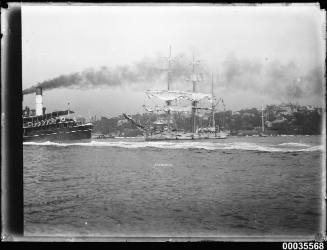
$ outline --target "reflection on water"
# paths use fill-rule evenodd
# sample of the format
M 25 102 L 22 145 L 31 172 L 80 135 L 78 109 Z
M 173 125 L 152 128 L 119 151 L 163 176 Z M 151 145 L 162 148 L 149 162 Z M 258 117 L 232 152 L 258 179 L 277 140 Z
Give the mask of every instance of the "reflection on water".
M 321 180 L 323 150 L 319 136 L 297 137 L 236 138 L 231 137 L 225 140 L 173 142 L 145 142 L 138 139 L 125 140 L 121 139 L 100 140 L 87 143 L 24 143 L 24 197 L 25 235 L 87 235 L 134 236 L 200 236 L 263 235 L 312 235 L 321 231 L 322 211 Z

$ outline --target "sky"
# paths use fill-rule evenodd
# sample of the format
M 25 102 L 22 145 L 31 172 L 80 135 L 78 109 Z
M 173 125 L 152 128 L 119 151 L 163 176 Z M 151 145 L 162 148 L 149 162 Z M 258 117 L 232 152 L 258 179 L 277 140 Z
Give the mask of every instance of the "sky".
M 63 79 L 71 79 L 72 74 L 77 73 L 81 81 L 85 81 L 86 70 L 92 71 L 92 80 L 87 78 L 88 84 L 78 83 L 65 87 L 64 83 L 43 92 L 44 104 L 48 111 L 66 109 L 68 101 L 71 109 L 82 116 L 88 117 L 93 115 L 110 117 L 125 113 L 144 113 L 142 106 L 145 102 L 144 90 L 149 89 L 167 89 L 164 57 L 169 55 L 169 45 L 172 49 L 172 57 L 181 64 L 183 69 L 188 68 L 193 56 L 201 61 L 204 76 L 198 87 L 200 92 L 210 92 L 212 73 L 214 77 L 214 95 L 223 98 L 227 109 L 236 110 L 290 101 L 305 105 L 310 104 L 322 106 L 324 92 L 325 30 L 325 13 L 315 4 L 238 6 L 218 5 L 108 5 L 56 6 L 48 4 L 43 6 L 24 4 L 22 11 L 23 90 L 45 82 L 49 85 Z M 186 76 L 177 74 L 172 79 L 173 88 L 187 90 L 191 88 Z M 34 94 L 24 95 L 23 105 L 34 107 Z M 160 75 L 152 74 L 155 67 L 161 68 Z M 114 85 L 113 76 L 119 78 Z M 123 75 L 122 66 L 127 73 Z

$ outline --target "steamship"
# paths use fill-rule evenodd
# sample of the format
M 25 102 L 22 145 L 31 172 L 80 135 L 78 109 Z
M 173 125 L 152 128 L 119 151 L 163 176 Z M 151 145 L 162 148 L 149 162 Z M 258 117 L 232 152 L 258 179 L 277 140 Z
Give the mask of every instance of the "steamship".
M 69 110 L 56 111 L 49 113 L 45 113 L 46 108 L 43 105 L 42 88 L 36 87 L 36 103 L 35 110 L 31 110 L 27 105 L 23 111 L 23 142 L 34 141 L 38 142 L 53 141 L 82 140 L 80 139 L 91 139 L 91 133 L 93 125 L 92 123 L 85 123 L 85 119 L 80 119 L 78 120 L 74 117 L 72 117 L 73 111 Z

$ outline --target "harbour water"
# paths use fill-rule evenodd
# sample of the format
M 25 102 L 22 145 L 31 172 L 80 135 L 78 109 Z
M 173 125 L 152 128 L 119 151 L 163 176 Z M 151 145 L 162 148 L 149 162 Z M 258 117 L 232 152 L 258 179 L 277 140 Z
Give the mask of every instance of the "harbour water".
M 48 236 L 62 235 L 67 236 L 96 235 L 117 236 L 301 236 L 310 236 L 322 231 L 323 223 L 323 180 L 324 149 L 321 136 L 279 136 L 277 137 L 230 137 L 226 140 L 145 142 L 141 139 L 108 139 L 89 142 L 59 143 L 46 142 L 42 143 L 24 143 L 24 221 L 25 235 Z

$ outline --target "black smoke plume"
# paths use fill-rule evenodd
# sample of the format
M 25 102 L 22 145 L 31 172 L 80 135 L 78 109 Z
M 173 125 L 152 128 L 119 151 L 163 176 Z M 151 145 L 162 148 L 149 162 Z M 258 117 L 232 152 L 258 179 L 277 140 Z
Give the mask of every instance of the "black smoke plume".
M 23 90 L 23 95 L 27 94 L 34 93 L 36 87 L 41 87 L 45 90 L 48 90 L 60 88 L 76 88 L 81 89 L 90 88 L 94 88 L 102 86 L 111 86 L 132 85 L 143 89 L 149 87 L 153 86 L 153 84 L 159 81 L 164 81 L 167 76 L 168 64 L 166 60 L 160 56 L 156 58 L 146 58 L 130 66 L 119 66 L 115 68 L 103 67 L 97 70 L 92 69 L 87 69 L 81 72 L 64 75 L 48 80 L 39 83 L 33 86 Z M 185 56 L 181 54 L 178 56 L 179 60 L 175 60 L 171 65 L 170 71 L 170 75 L 173 80 L 178 80 L 189 76 L 189 66 L 185 62 Z
M 308 97 L 321 97 L 324 90 L 324 73 L 322 67 L 317 67 L 307 72 L 301 72 L 298 67 L 294 62 L 282 63 L 276 60 L 272 61 L 268 59 L 264 61 L 239 59 L 232 55 L 228 55 L 221 65 L 217 66 L 220 70 L 219 76 L 215 83 L 216 87 L 221 87 L 228 91 L 247 90 L 283 101 L 297 100 Z M 79 89 L 94 88 L 105 86 L 127 86 L 142 90 L 160 86 L 161 89 L 165 89 L 167 80 L 167 71 L 168 67 L 167 60 L 162 57 L 158 57 L 146 58 L 131 65 L 119 66 L 114 68 L 102 67 L 96 70 L 92 69 L 87 69 L 81 72 L 67 75 L 63 75 L 37 84 L 22 91 L 26 94 L 34 93 L 36 87 L 42 87 L 44 91 L 59 88 L 75 88 Z M 175 58 L 171 65 L 170 75 L 172 83 L 175 88 L 187 90 L 191 88 L 190 78 L 192 68 L 190 58 L 183 54 L 179 54 Z M 197 67 L 197 71 L 202 73 L 203 80 L 200 86 L 211 86 L 211 72 L 208 70 L 209 66 L 204 63 Z

